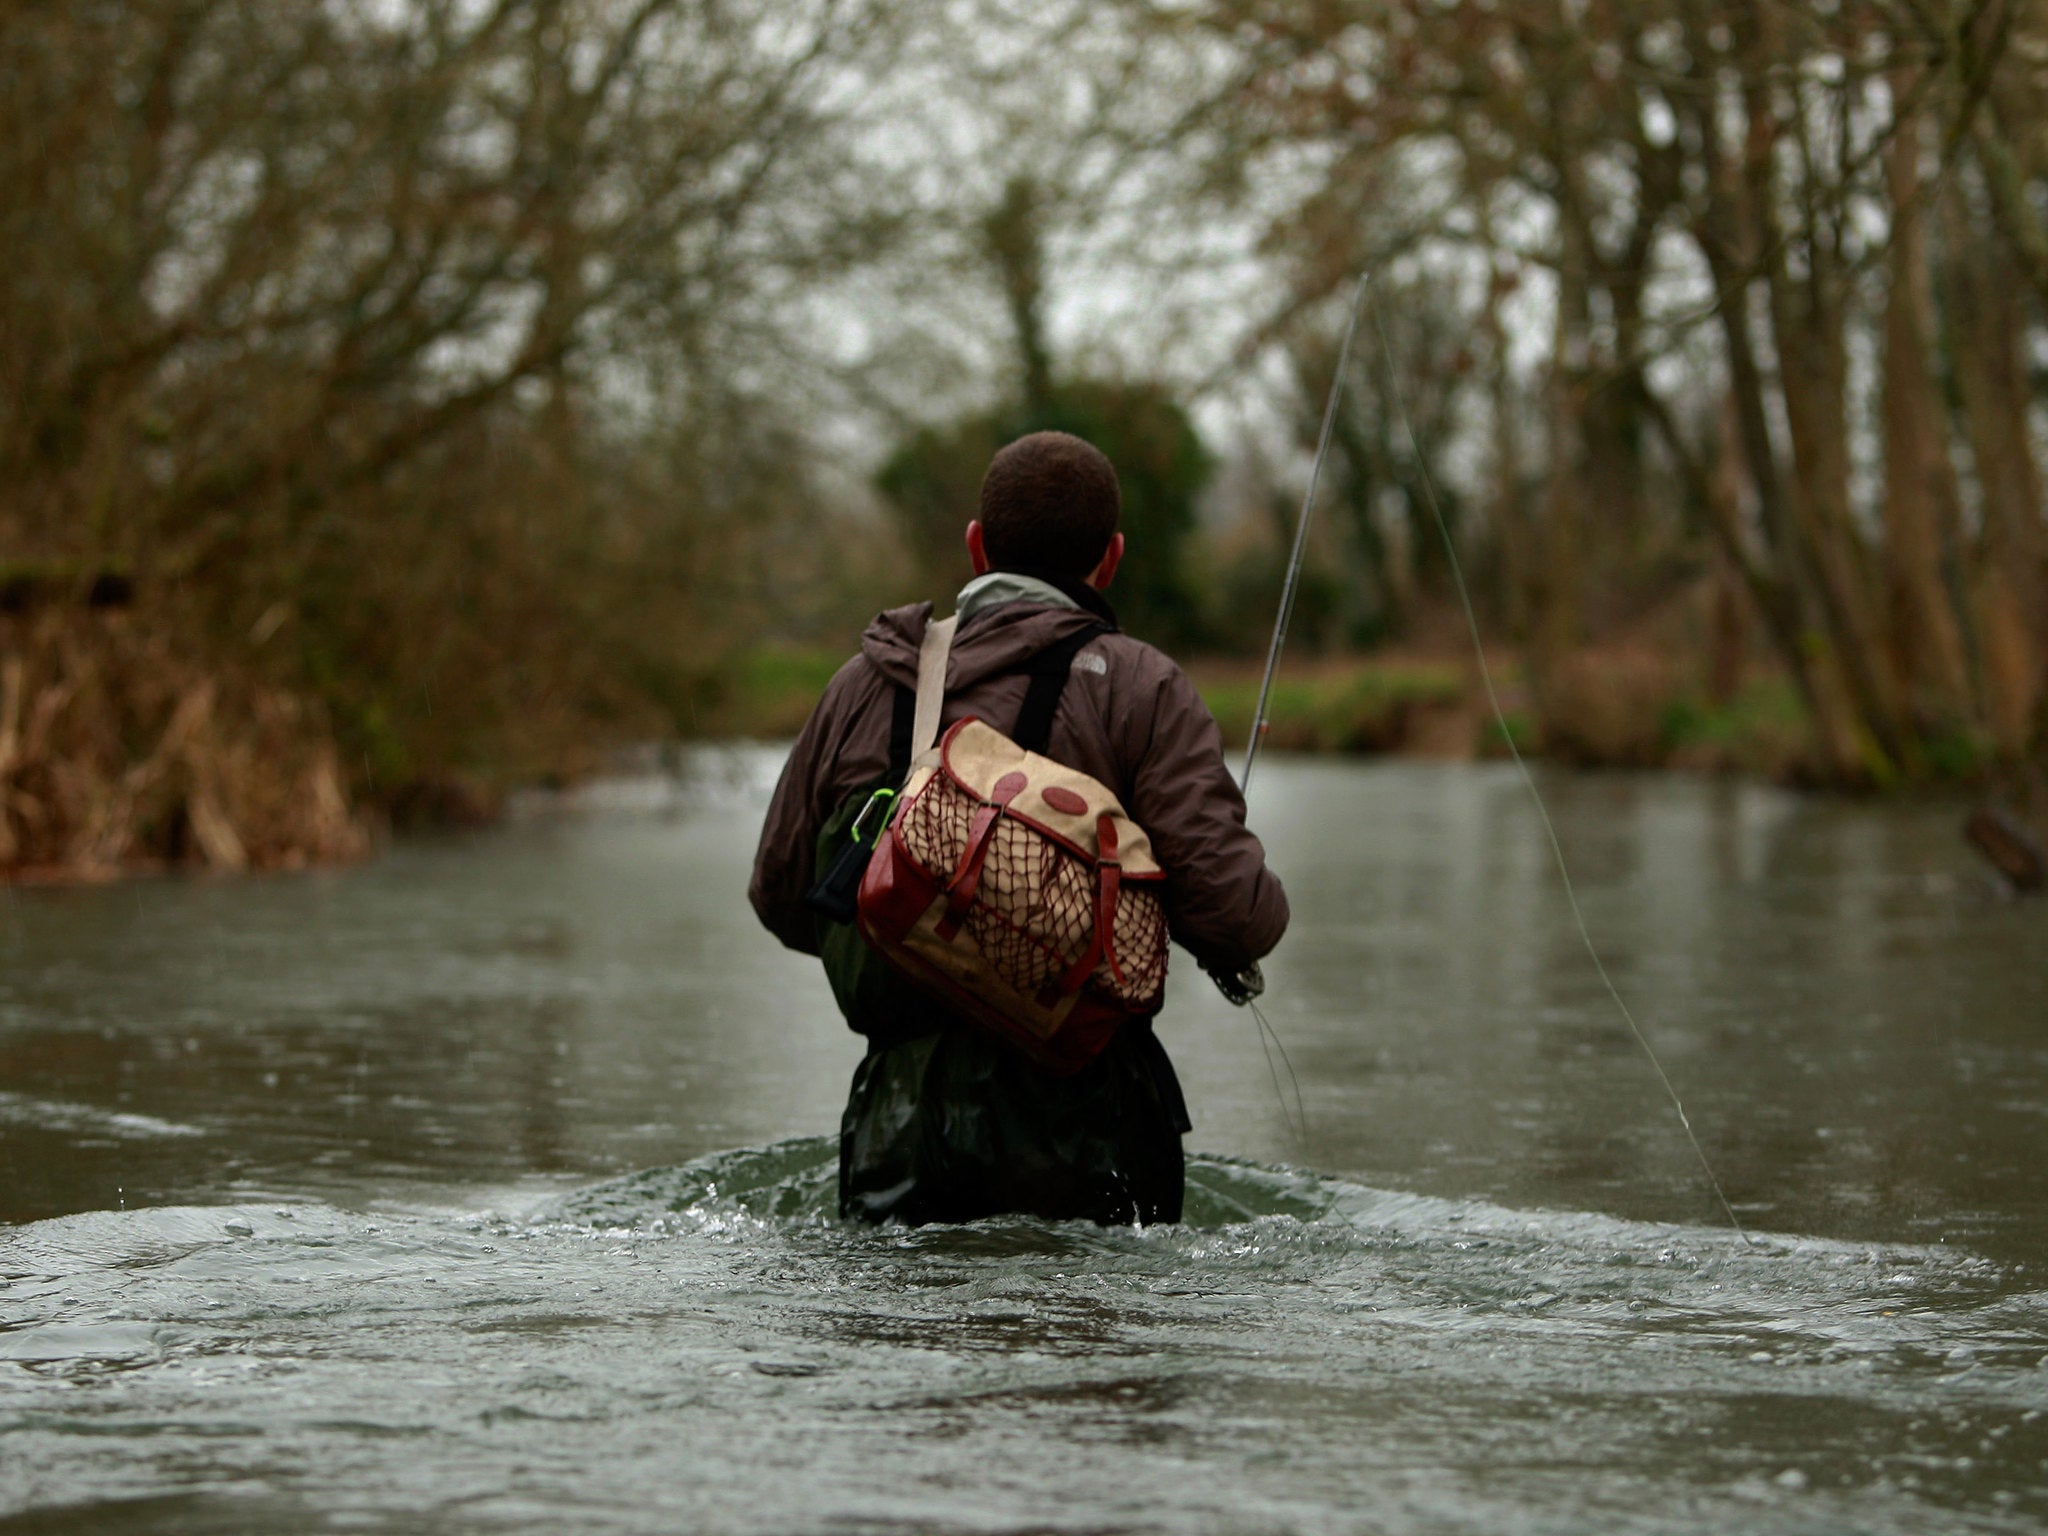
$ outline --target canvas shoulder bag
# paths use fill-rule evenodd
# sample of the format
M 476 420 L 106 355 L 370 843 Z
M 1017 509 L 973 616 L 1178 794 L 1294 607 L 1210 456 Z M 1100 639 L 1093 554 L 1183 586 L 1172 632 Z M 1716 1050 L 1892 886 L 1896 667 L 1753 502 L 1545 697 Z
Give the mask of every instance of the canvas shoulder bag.
M 1168 955 L 1167 926 L 1159 895 L 1165 876 L 1152 854 L 1149 838 L 1100 781 L 1042 755 L 1075 654 L 1100 632 L 1083 630 L 1034 659 L 1030 688 L 1012 736 L 970 716 L 937 738 L 955 620 L 929 625 L 920 653 L 910 775 L 864 869 L 857 897 L 857 931 L 890 965 L 929 993 L 1057 1073 L 1075 1072 L 1100 1053 L 1125 1019 L 1152 1015 L 1161 1005 Z

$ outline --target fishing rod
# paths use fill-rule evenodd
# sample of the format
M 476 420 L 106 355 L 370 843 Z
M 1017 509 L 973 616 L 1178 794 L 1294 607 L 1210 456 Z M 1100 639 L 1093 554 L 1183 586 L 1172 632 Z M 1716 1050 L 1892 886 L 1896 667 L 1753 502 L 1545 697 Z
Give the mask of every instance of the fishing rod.
M 1746 1244 L 1756 1245 L 1734 1210 L 1693 1127 L 1681 1096 L 1606 966 L 1581 907 L 1562 844 L 1538 784 L 1511 731 L 1485 651 L 1483 637 L 1455 539 L 1399 385 L 1394 357 L 1379 305 L 1371 305 L 1383 370 L 1383 390 L 1404 436 L 1451 571 L 1493 719 L 1534 806 L 1563 885 L 1571 917 L 1595 971 L 1672 1105 L 1691 1149 L 1731 1228 Z M 1368 298 L 1372 270 L 1369 266 L 1358 278 L 1326 404 L 1317 449 L 1298 522 L 1240 784 L 1245 790 L 1265 731 L 1270 696 L 1297 590 L 1319 478 L 1328 452 L 1354 335 Z M 1255 1004 L 1265 987 L 1257 966 L 1237 978 L 1212 977 L 1230 1002 L 1250 1005 L 1264 1036 L 1279 1042 Z
M 1244 766 L 1239 781 L 1240 792 L 1248 794 L 1252 772 L 1268 726 L 1270 699 L 1296 599 L 1321 475 L 1331 443 L 1354 337 L 1367 294 L 1370 271 L 1361 274 L 1355 287 L 1322 419 L 1317 446 L 1296 528 L 1251 729 Z
M 1327 459 L 1345 381 L 1352 344 L 1368 292 L 1370 269 L 1360 274 L 1354 290 L 1322 418 L 1318 439 L 1285 573 L 1273 635 L 1270 642 L 1239 783 L 1240 792 L 1248 794 L 1252 773 L 1267 730 L 1271 695 L 1299 589 L 1322 469 Z M 1260 1033 L 1260 1043 L 1285 1117 L 1287 1096 L 1282 1092 L 1273 1053 L 1276 1048 L 1294 1086 L 1295 1124 L 1289 1128 L 1306 1137 L 1306 1119 L 1298 1080 L 1283 1043 L 1256 1003 L 1266 989 L 1262 969 L 1255 963 L 1236 973 L 1207 972 L 1220 992 L 1232 1005 L 1249 1008 Z

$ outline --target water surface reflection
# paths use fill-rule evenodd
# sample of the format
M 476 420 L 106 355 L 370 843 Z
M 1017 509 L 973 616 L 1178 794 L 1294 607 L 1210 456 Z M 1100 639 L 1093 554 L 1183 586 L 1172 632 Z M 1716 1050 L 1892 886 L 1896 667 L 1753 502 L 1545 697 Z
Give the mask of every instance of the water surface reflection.
M 0 1219 L 22 1221 L 76 1210 L 278 1193 L 356 1204 L 487 1185 L 566 1182 L 832 1128 L 856 1052 L 813 965 L 779 951 L 754 925 L 740 893 L 774 753 L 704 752 L 685 783 L 614 789 L 609 806 L 484 835 L 409 843 L 373 867 L 311 876 L 0 893 Z M 1546 788 L 1607 961 L 1686 1097 L 1733 1200 L 1763 1225 L 1850 1238 L 1964 1241 L 1998 1256 L 2048 1259 L 2048 907 L 1997 901 L 1966 862 L 1949 808 L 1805 799 L 1754 785 L 1669 778 L 1552 776 Z M 1289 1047 L 1309 1110 L 1305 1139 L 1289 1129 L 1250 1025 L 1180 964 L 1163 1028 L 1187 1079 L 1200 1148 L 1307 1165 L 1381 1186 L 1651 1218 L 1712 1221 L 1715 1209 L 1663 1098 L 1585 959 L 1519 784 L 1504 770 L 1276 760 L 1254 812 L 1295 897 L 1296 927 L 1270 971 L 1269 1013 Z
M 1012 1220 L 910 1233 L 852 1231 L 833 1220 L 832 1130 L 856 1052 L 812 963 L 782 953 L 754 926 L 741 892 L 775 753 L 705 752 L 683 782 L 612 787 L 594 807 L 479 836 L 407 843 L 374 867 L 311 876 L 0 893 L 0 1223 L 0 1358 L 0 1530 L 28 1532 L 1174 1530 L 2038 1532 L 2048 1511 L 2048 1015 L 2047 908 L 1995 901 L 1965 863 L 1951 809 L 1806 800 L 1751 786 L 1626 776 L 1546 780 L 1607 960 L 1665 1058 L 1732 1198 L 1771 1239 L 1749 1248 L 1726 1232 L 1660 1091 L 1586 962 L 1520 787 L 1505 771 L 1272 761 L 1254 805 L 1298 914 L 1266 999 L 1300 1074 L 1307 1129 L 1290 1128 L 1250 1024 L 1180 966 L 1163 1025 L 1197 1119 L 1195 1163 L 1187 1225 L 1140 1233 Z

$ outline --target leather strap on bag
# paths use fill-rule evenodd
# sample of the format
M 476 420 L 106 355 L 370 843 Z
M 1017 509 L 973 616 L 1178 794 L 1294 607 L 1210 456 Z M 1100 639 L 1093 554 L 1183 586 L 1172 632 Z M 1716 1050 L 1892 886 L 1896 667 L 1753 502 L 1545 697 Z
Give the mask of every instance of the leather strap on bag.
M 1098 869 L 1099 887 L 1096 908 L 1097 943 L 1117 985 L 1126 985 L 1126 979 L 1115 950 L 1115 920 L 1121 884 L 1121 867 L 1117 831 L 1113 817 L 1105 813 L 1098 817 Z
M 1101 962 L 1106 959 L 1114 976 L 1121 985 L 1124 978 L 1114 947 L 1115 916 L 1121 887 L 1121 866 L 1118 854 L 1118 840 L 1113 818 L 1104 813 L 1098 820 L 1097 889 L 1089 944 L 1078 959 L 1057 981 L 1056 995 L 1070 995 L 1080 990 Z
M 978 890 L 983 869 L 1000 820 L 1012 800 L 1028 786 L 1025 774 L 1013 772 L 1004 775 L 993 787 L 991 798 L 977 809 L 971 822 L 962 856 L 947 889 L 948 907 L 935 932 L 941 939 L 950 940 L 958 930 Z

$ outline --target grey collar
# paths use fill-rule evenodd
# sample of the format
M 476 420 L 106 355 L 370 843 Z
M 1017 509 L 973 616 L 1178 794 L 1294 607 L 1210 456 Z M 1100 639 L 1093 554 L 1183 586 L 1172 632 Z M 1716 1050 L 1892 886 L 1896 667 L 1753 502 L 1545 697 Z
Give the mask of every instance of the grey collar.
M 1026 601 L 1077 612 L 1082 610 L 1080 604 L 1043 579 L 1013 572 L 992 571 L 970 581 L 959 593 L 956 602 L 956 613 L 963 624 L 982 612 L 1011 602 Z

